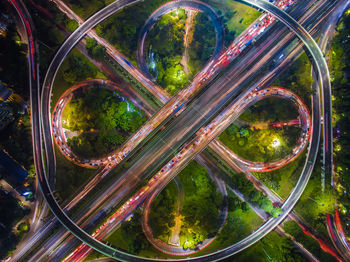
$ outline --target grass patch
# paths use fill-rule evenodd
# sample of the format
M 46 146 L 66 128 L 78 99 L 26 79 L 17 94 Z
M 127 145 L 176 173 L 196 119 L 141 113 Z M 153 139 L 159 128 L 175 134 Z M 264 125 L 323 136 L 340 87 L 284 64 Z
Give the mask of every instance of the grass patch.
M 224 260 L 224 262 L 241 262 L 252 261 L 256 262 L 275 261 L 287 261 L 300 262 L 305 261 L 305 259 L 294 246 L 292 242 L 289 238 L 280 236 L 279 234 L 274 231 L 272 231 L 265 237 L 254 245 L 239 253 L 238 254 Z
M 87 1 L 79 0 L 68 0 L 67 2 L 74 12 L 84 19 L 85 20 L 90 16 L 110 3 L 111 3 L 111 1 L 105 0 L 91 0 Z
M 128 137 L 134 133 L 146 120 L 144 112 L 135 107 L 130 100 L 126 99 L 117 92 L 109 90 L 96 86 L 96 88 L 77 90 L 65 109 L 64 127 L 68 128 L 69 130 L 78 132 L 78 135 L 68 138 L 67 141 L 69 146 L 75 154 L 83 158 L 88 159 L 104 156 L 117 148 L 126 141 Z
M 205 2 L 216 8 L 219 15 L 220 15 L 224 23 L 226 28 L 236 36 L 240 34 L 258 18 L 261 14 L 260 12 L 253 8 L 244 4 L 240 3 L 230 0 L 205 0 Z
M 241 34 L 244 30 L 252 24 L 261 14 L 260 12 L 255 9 L 244 4 L 229 0 L 225 0 L 226 5 L 231 9 L 234 13 L 233 17 L 228 20 L 227 24 L 230 31 L 235 31 L 237 35 Z
M 304 164 L 305 160 L 306 152 L 302 153 L 297 159 L 290 163 L 286 166 L 276 170 L 270 172 L 260 173 L 254 172 L 254 175 L 270 189 L 277 193 L 282 199 L 286 199 L 289 195 L 291 191 L 296 184 L 302 171 Z
M 225 224 L 222 230 L 215 241 L 216 242 L 220 243 L 221 248 L 223 248 L 233 244 L 239 241 L 250 234 L 254 230 L 260 225 L 262 224 L 263 220 L 245 203 L 240 200 L 234 193 L 229 190 L 229 196 L 228 200 L 229 210 L 228 216 Z
M 285 127 L 282 129 L 277 128 L 261 129 L 251 129 L 247 126 L 239 127 L 232 123 L 219 137 L 219 138 L 227 147 L 240 156 L 248 160 L 256 162 L 270 162 L 284 158 L 292 153 L 293 148 L 296 144 L 297 139 L 300 133 L 299 128 L 293 127 Z
M 61 153 L 56 144 L 55 145 L 55 152 L 57 169 L 56 172 L 55 187 L 59 196 L 61 202 L 68 199 L 91 177 L 96 173 L 96 169 L 89 169 L 81 167 L 76 165 L 70 161 Z

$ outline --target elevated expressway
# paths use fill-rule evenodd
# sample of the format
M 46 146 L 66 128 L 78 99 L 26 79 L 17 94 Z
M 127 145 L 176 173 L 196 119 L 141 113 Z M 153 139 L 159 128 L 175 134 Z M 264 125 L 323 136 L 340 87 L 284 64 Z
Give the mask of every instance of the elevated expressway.
M 157 98 L 164 103 L 168 101 L 171 97 L 159 86 L 154 84 L 152 81 L 142 74 L 141 74 L 137 68 L 133 66 L 131 62 L 123 55 L 104 39 L 97 35 L 96 31 L 93 28 L 99 23 L 92 24 L 94 22 L 89 19 L 92 23 L 89 25 L 92 25 L 86 33 L 88 37 L 94 38 L 98 43 L 106 48 L 106 52 L 124 68 L 128 72 L 139 82 Z M 100 11 L 95 14 L 100 13 L 101 17 L 105 16 L 106 17 L 111 15 L 115 13 L 116 11 L 128 6 L 143 1 L 141 0 L 131 0 L 127 1 L 123 1 L 123 3 L 112 5 L 105 7 L 109 10 L 105 13 L 101 13 Z M 73 12 L 63 1 L 59 0 L 53 0 L 57 5 L 69 18 L 77 21 L 79 25 L 83 25 L 84 20 Z M 101 21 L 104 19 L 106 18 L 102 18 Z
M 103 176 L 124 159 L 140 142 L 144 140 L 150 132 L 162 123 L 162 121 L 176 112 L 184 109 L 186 101 L 188 100 L 190 95 L 191 95 L 199 89 L 208 76 L 214 77 L 223 66 L 222 61 L 228 60 L 230 61 L 236 57 L 246 46 L 246 42 L 252 39 L 256 33 L 263 32 L 262 28 L 266 28 L 271 22 L 271 18 L 266 18 L 265 20 L 261 21 L 259 26 L 255 25 L 250 29 L 248 28 L 237 41 L 231 45 L 229 49 L 224 53 L 219 61 L 214 64 L 211 60 L 205 70 L 198 74 L 195 79 L 189 87 L 181 91 L 164 107 L 154 116 L 133 136 L 120 148 L 119 148 L 114 152 L 106 157 L 111 160 L 107 166 L 101 172 Z M 100 160 L 93 160 L 92 163 L 88 162 L 84 165 L 89 165 L 94 166 L 105 163 L 107 159 L 102 159 Z M 214 65 L 208 73 L 209 65 Z M 64 152 L 64 147 L 60 149 Z M 169 109 L 169 103 L 172 108 Z M 58 137 L 60 134 L 55 133 Z M 55 136 L 56 142 L 58 138 Z M 61 136 L 61 140 L 65 139 Z M 260 25 L 263 25 L 261 29 Z M 75 158 L 72 155 L 71 158 Z M 66 152 L 68 156 L 67 149 Z
M 123 95 L 123 91 L 118 84 L 112 81 L 103 79 L 89 79 L 91 80 L 86 80 L 77 84 L 65 91 L 58 101 L 54 108 L 52 115 L 52 128 L 55 141 L 62 154 L 66 156 L 67 159 L 80 166 L 88 168 L 95 167 L 108 164 L 109 161 L 107 157 L 98 159 L 89 159 L 91 160 L 82 159 L 76 155 L 72 151 L 68 146 L 67 141 L 67 137 L 64 130 L 62 126 L 63 119 L 62 118 L 63 111 L 74 96 L 75 92 L 82 90 L 86 90 L 94 88 L 101 88 L 112 91 L 118 90 Z
M 82 160 L 67 148 L 66 140 L 63 134 L 58 131 L 60 123 L 55 119 L 58 119 L 53 114 L 53 131 L 55 135 L 54 137 L 57 144 L 61 144 L 60 149 L 65 155 L 79 165 L 85 167 L 91 167 L 104 166 L 108 163 L 108 168 L 111 169 L 121 162 L 141 141 L 147 137 L 150 132 L 154 129 L 176 110 L 179 105 L 185 103 L 187 98 L 200 88 L 202 83 L 200 83 L 195 89 L 187 88 L 187 93 L 184 97 L 183 93 L 177 94 L 177 99 L 172 98 L 173 102 L 168 104 L 158 112 L 134 135 L 120 148 L 117 149 L 104 158 L 87 161 Z M 223 37 L 224 33 L 220 18 L 212 8 L 206 4 L 200 1 L 178 0 L 164 4 L 154 12 L 146 22 L 140 33 L 142 40 L 137 53 L 137 57 L 142 73 L 135 68 L 134 71 L 139 75 L 146 75 L 150 79 L 152 78 L 148 71 L 145 69 L 147 66 L 143 57 L 144 43 L 145 38 L 158 19 L 163 15 L 179 8 L 183 8 L 187 9 L 200 11 L 206 13 L 214 25 L 216 34 L 216 44 L 213 56 L 209 60 L 208 64 L 213 64 L 223 49 Z M 198 84 L 198 79 L 207 71 L 202 70 L 193 82 Z M 133 67 L 131 63 L 121 56 L 122 60 L 127 62 L 127 65 Z M 57 104 L 53 113 L 54 114 L 58 111 Z M 158 93 L 157 98 L 162 102 L 163 102 Z M 157 86 L 153 82 L 147 85 Z M 128 71 L 128 67 L 123 67 Z M 162 93 L 167 93 L 163 89 Z M 79 23 L 82 20 L 78 19 Z
M 224 111 L 224 113 L 221 113 L 216 120 L 207 126 L 203 131 L 203 132 L 196 137 L 193 143 L 191 141 L 191 147 L 189 144 L 183 148 L 186 150 L 182 153 L 180 150 L 181 160 L 177 159 L 172 159 L 166 166 L 174 168 L 175 165 L 177 165 L 179 169 L 188 161 L 190 160 L 190 156 L 186 158 L 185 153 L 191 156 L 195 152 L 199 152 L 206 145 L 201 138 L 208 136 L 207 130 L 215 130 L 210 135 L 212 138 L 216 136 L 215 131 L 221 128 L 226 127 L 224 119 L 229 113 Z M 311 173 L 313 167 L 314 161 L 316 157 L 318 145 L 318 139 L 312 139 L 311 144 L 311 149 L 308 155 L 308 160 L 305 167 L 304 166 L 304 171 L 299 181 L 298 182 L 297 187 L 293 190 L 293 194 L 288 198 L 283 207 L 285 212 L 287 208 L 288 213 L 298 198 L 301 194 L 306 184 Z M 306 44 L 309 47 L 314 45 L 316 47 L 308 49 L 312 53 L 313 51 L 314 58 L 320 60 L 320 58 L 322 63 L 318 69 L 321 71 L 321 69 L 324 70 L 323 66 L 325 65 L 322 54 L 317 47 L 317 46 L 304 30 L 301 28 L 297 27 L 293 29 L 298 32 L 301 37 L 305 36 L 307 40 Z M 227 252 L 234 252 L 235 248 L 241 245 L 246 246 L 250 241 L 245 239 L 229 248 L 223 251 L 219 251 L 211 255 L 199 258 L 194 258 L 194 260 L 199 259 L 202 261 L 210 261 L 209 259 L 213 260 L 213 256 L 217 256 L 218 254 L 223 255 Z M 319 138 L 320 132 L 319 127 L 319 107 L 317 107 L 318 103 L 317 102 L 318 96 L 313 98 L 317 101 L 314 103 L 313 114 L 314 118 L 312 138 L 317 137 Z M 273 223 L 279 224 L 287 214 L 286 211 L 284 214 L 279 217 L 275 219 L 271 219 L 256 231 L 261 237 L 269 232 L 268 228 L 272 227 Z M 132 198 L 126 205 L 134 205 L 139 198 L 137 199 Z M 244 100 L 244 96 L 241 95 L 237 102 L 241 102 Z M 139 195 L 144 194 L 145 188 L 143 188 Z M 296 22 L 291 19 L 290 23 L 294 24 Z M 169 134 L 171 134 L 171 129 L 170 132 L 166 134 L 169 139 Z M 195 117 L 199 117 L 199 115 L 194 113 Z M 181 124 L 177 123 L 177 126 L 182 126 Z M 188 121 L 182 119 L 178 121 Z M 167 143 L 167 147 L 170 147 L 169 143 Z M 191 111 L 187 109 L 183 114 L 187 111 Z M 115 219 L 114 215 L 111 219 Z M 195 148 L 196 144 L 199 147 Z M 301 30 L 302 34 L 298 31 Z M 201 110 L 198 107 L 197 110 Z M 146 160 L 141 162 L 147 162 Z M 218 125 L 214 124 L 221 123 Z M 198 141 L 202 140 L 201 143 Z M 176 156 L 178 159 L 179 155 Z M 321 57 L 319 54 L 321 53 Z M 209 139 L 205 139 L 206 141 Z
M 88 236 L 86 233 L 82 232 L 79 228 L 75 226 L 69 218 L 64 215 L 60 214 L 60 209 L 55 203 L 51 193 L 49 193 L 49 187 L 45 183 L 46 178 L 42 177 L 43 173 L 38 172 L 38 177 L 41 175 L 40 181 L 42 185 L 41 185 L 45 193 L 45 197 L 46 197 L 53 211 L 58 217 L 62 222 L 68 223 L 70 229 L 73 229 L 73 232 L 80 238 L 84 238 Z M 295 21 L 288 17 L 284 17 L 284 13 L 280 14 L 282 19 L 287 19 L 283 23 L 289 23 L 293 26 L 295 31 L 298 32 L 301 37 L 306 37 L 304 39 L 309 46 L 308 47 L 310 51 L 313 55 L 315 60 L 322 63 L 319 58 L 318 49 L 313 47 L 314 43 L 306 32 L 302 28 L 298 28 L 298 26 Z M 97 242 L 98 248 L 102 251 L 109 255 L 118 255 L 111 248 L 101 243 Z M 305 183 L 305 179 L 307 180 L 308 177 L 307 174 L 310 173 L 310 168 L 312 169 L 313 164 L 312 161 L 307 164 L 302 176 L 304 179 L 299 181 L 298 185 Z M 70 39 L 74 39 L 79 34 L 83 32 L 84 27 L 80 27 L 75 33 L 73 33 Z M 122 7 L 118 5 L 122 3 L 124 4 L 128 4 L 131 2 L 124 1 L 120 1 L 116 3 L 114 3 L 110 6 L 121 8 Z M 289 198 L 285 204 L 295 202 L 298 197 L 293 196 Z M 280 10 L 273 10 L 270 4 L 263 3 L 267 10 L 272 10 L 278 12 Z M 134 258 L 126 254 L 121 254 L 119 259 L 128 258 Z M 91 239 L 86 239 L 87 243 L 90 244 L 95 243 L 95 241 Z M 322 65 L 317 68 L 321 73 L 325 71 Z M 100 12 L 87 21 L 87 23 L 100 15 Z M 317 117 L 313 119 L 316 121 L 316 128 L 314 123 L 313 128 L 317 131 L 317 122 L 318 124 Z M 315 145 L 315 142 L 310 142 L 313 149 L 317 148 L 317 145 Z M 302 191 L 302 187 L 293 191 L 298 193 Z M 263 230 L 263 226 L 259 231 L 264 232 L 268 232 Z M 59 51 L 57 56 L 63 55 Z M 312 134 L 317 137 L 317 132 Z M 270 224 L 273 222 L 268 222 L 265 224 Z M 250 243 L 251 240 L 245 243 Z M 310 160 L 313 160 L 312 156 Z M 43 162 L 39 162 L 40 165 Z M 51 163 L 49 162 L 49 168 Z M 262 8 L 261 6 L 258 7 Z M 318 145 L 317 141 L 316 142 Z M 229 253 L 224 253 L 227 254 Z
M 283 98 L 292 100 L 298 109 L 300 118 L 302 122 L 301 126 L 302 130 L 298 145 L 293 151 L 293 153 L 284 159 L 271 163 L 257 163 L 245 160 L 230 151 L 232 157 L 241 164 L 245 166 L 249 170 L 256 170 L 260 172 L 266 172 L 266 170 L 271 171 L 273 166 L 275 169 L 280 168 L 294 160 L 306 147 L 309 141 L 310 133 L 309 129 L 311 124 L 311 119 L 306 106 L 297 95 L 287 89 L 276 87 L 271 87 L 249 93 L 248 97 L 243 100 L 243 105 L 237 113 L 233 120 L 237 118 L 248 108 L 259 101 L 266 98 L 273 97 Z M 178 247 L 167 244 L 160 240 L 153 238 L 152 231 L 148 224 L 150 211 L 152 203 L 164 187 L 165 186 L 159 186 L 151 195 L 151 196 L 147 198 L 144 209 L 144 218 L 142 222 L 143 229 L 147 238 L 154 247 L 160 251 L 172 255 L 179 255 L 183 256 L 193 254 L 209 245 L 215 238 L 215 237 L 206 240 L 195 250 L 185 250 L 181 247 Z M 227 153 L 226 147 L 223 152 Z M 201 133 L 201 130 L 197 131 Z M 176 163 L 177 160 L 173 161 Z
M 292 154 L 283 159 L 268 163 L 259 162 L 255 162 L 244 159 L 226 148 L 220 141 L 216 141 L 216 143 L 220 149 L 227 152 L 234 159 L 248 170 L 252 172 L 266 172 L 278 169 L 283 167 L 295 160 L 303 151 L 307 145 L 309 141 L 310 135 L 311 118 L 309 114 L 308 110 L 306 106 L 300 98 L 295 94 L 287 89 L 275 87 L 270 87 L 272 88 L 266 89 L 266 94 L 256 94 L 256 99 L 253 99 L 253 103 L 263 98 L 268 97 L 274 97 L 283 98 L 291 100 L 298 109 L 300 119 L 301 123 L 302 132 L 296 146 L 293 150 Z
M 117 158 L 117 156 L 114 157 L 112 154 L 111 159 L 112 157 L 113 161 L 108 165 L 100 172 L 98 176 L 94 177 L 94 179 L 88 182 L 90 183 L 84 187 L 84 191 L 80 192 L 76 198 L 69 203 L 69 206 L 71 206 L 78 201 L 78 200 L 83 198 L 87 193 L 101 178 L 102 177 L 106 176 L 106 175 L 112 167 L 119 163 L 124 157 L 125 151 L 125 150 L 121 152 L 124 152 L 123 154 L 119 153 Z M 128 143 L 124 144 L 124 149 L 126 148 L 126 144 L 130 144 L 131 146 L 135 146 L 135 144 L 126 142 Z M 244 42 L 240 41 L 240 45 L 244 46 Z M 136 135 L 137 136 L 143 132 L 138 131 Z M 238 70 L 236 75 L 240 75 Z M 231 45 L 236 48 L 235 45 Z M 228 56 L 232 57 L 234 56 L 230 55 Z M 249 65 L 249 62 L 245 63 Z M 212 69 L 211 72 L 215 72 Z M 174 110 L 172 108 L 171 112 Z M 253 30 L 249 30 L 250 32 Z M 162 118 L 162 114 L 160 114 L 161 116 Z
M 275 97 L 284 98 L 292 100 L 298 109 L 302 124 L 302 129 L 303 131 L 297 147 L 293 150 L 293 154 L 282 160 L 268 165 L 270 169 L 273 165 L 277 168 L 282 167 L 293 160 L 303 151 L 307 144 L 310 134 L 309 129 L 311 121 L 307 108 L 298 96 L 283 88 L 272 87 L 261 91 L 252 93 L 247 100 L 247 105 L 244 109 L 245 109 L 264 98 L 271 97 Z M 151 236 L 151 232 L 147 224 L 147 218 L 144 223 L 144 228 L 149 229 L 145 231 L 147 238 L 152 240 L 151 242 L 155 247 L 164 252 L 174 255 L 188 255 L 194 252 L 189 250 L 185 251 L 180 247 L 172 247 L 165 244 L 165 243 L 154 241 Z M 53 114 L 54 116 L 53 122 L 56 123 L 55 118 L 60 119 L 65 106 L 69 101 L 74 91 L 87 83 L 84 82 L 68 90 L 59 100 L 56 106 Z M 267 171 L 264 168 L 267 164 L 249 162 L 243 159 L 238 158 L 233 152 L 229 151 L 231 155 L 235 156 L 236 160 L 239 159 L 241 163 L 250 167 L 250 169 L 257 170 L 261 172 Z M 146 206 L 150 207 L 151 203 L 150 199 L 155 199 L 156 195 L 160 192 L 163 186 L 157 188 L 152 194 L 148 201 Z M 213 238 L 204 243 L 200 248 L 201 249 L 210 244 Z M 54 124 L 54 135 L 55 133 L 55 128 L 61 129 Z M 146 217 L 149 212 L 148 208 L 144 211 L 147 212 Z M 242 109 L 239 113 L 244 113 Z M 128 210 L 126 207 L 124 210 Z

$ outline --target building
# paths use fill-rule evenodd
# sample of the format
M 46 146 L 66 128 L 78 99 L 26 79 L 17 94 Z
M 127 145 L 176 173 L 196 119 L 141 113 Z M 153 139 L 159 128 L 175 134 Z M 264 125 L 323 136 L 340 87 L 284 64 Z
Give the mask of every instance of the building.
M 10 22 L 11 24 L 12 20 L 5 14 L 4 13 L 0 13 L 0 36 L 2 37 L 6 37 L 7 28 Z
M 28 173 L 26 169 L 25 169 L 5 152 L 2 150 L 0 150 L 0 168 L 2 168 L 5 172 L 5 176 L 4 178 L 8 184 L 20 194 L 26 197 L 27 198 L 31 196 L 32 195 L 32 191 L 27 182 Z
M 1 101 L 0 102 L 0 130 L 4 129 L 6 126 L 14 120 L 13 110 L 12 109 L 7 102 Z
M 7 85 L 0 80 L 0 101 L 7 101 L 13 93 L 13 91 L 8 88 Z
M 17 113 L 19 113 L 23 114 L 27 111 L 28 105 L 22 98 L 21 96 L 15 93 L 14 92 L 12 89 L 8 87 L 6 83 L 5 83 L 0 80 L 0 102 L 3 101 L 16 103 L 21 106 L 21 107 Z

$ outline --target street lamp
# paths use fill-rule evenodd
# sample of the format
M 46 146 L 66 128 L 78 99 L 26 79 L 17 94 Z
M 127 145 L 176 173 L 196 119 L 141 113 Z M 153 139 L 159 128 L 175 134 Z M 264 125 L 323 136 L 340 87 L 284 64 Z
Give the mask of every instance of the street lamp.
M 280 140 L 277 138 L 275 138 L 272 142 L 272 146 L 275 148 L 279 147 L 280 145 Z
M 265 254 L 271 262 L 272 258 L 273 257 L 269 256 L 269 255 L 265 249 L 264 248 L 263 246 L 262 248 Z
M 307 197 L 307 198 L 322 206 L 324 206 L 324 203 L 321 203 L 312 198 L 308 196 Z

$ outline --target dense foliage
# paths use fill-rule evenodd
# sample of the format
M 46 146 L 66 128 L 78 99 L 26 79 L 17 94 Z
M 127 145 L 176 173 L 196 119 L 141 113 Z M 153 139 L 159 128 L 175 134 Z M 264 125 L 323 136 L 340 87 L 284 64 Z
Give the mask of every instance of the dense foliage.
M 149 243 L 146 239 L 143 233 L 141 225 L 142 214 L 139 212 L 135 212 L 134 216 L 133 217 L 130 222 L 126 223 L 123 223 L 121 227 L 121 233 L 123 237 L 128 243 L 128 247 L 127 251 L 133 254 L 138 254 L 141 250 L 146 249 L 148 248 L 150 244 Z
M 96 75 L 96 71 L 95 68 L 90 65 L 87 61 L 76 55 L 72 55 L 68 57 L 68 67 L 64 72 L 64 80 L 69 83 L 73 84 L 86 79 L 90 77 L 94 77 Z
M 114 232 L 107 238 L 108 243 L 114 246 L 123 251 L 133 254 L 140 254 L 142 251 L 150 249 L 150 244 L 147 240 L 143 232 L 141 224 L 142 220 L 142 214 L 140 210 L 136 210 L 133 215 L 131 219 L 125 222 Z
M 180 213 L 181 217 L 180 244 L 185 248 L 194 248 L 201 242 L 211 236 L 216 235 L 218 228 L 218 222 L 219 208 L 222 204 L 223 199 L 220 193 L 217 192 L 215 183 L 211 180 L 206 169 L 193 160 L 178 176 L 178 182 L 184 191 L 179 194 L 184 194 L 182 199 Z M 150 215 L 150 224 L 152 228 L 154 237 L 159 238 L 167 242 L 170 235 L 175 224 L 175 205 L 179 193 L 173 183 L 167 186 L 157 198 L 152 207 L 152 211 Z
M 214 0 L 202 0 L 215 9 L 218 14 L 219 15 L 224 26 L 224 32 L 225 30 L 224 38 L 224 42 L 226 47 L 230 45 L 238 35 L 239 35 L 261 15 L 260 12 L 253 8 L 244 4 L 237 2 L 239 1 L 224 0 L 220 1 Z
M 256 190 L 253 183 L 244 176 L 246 175 L 242 173 L 240 174 L 236 174 L 231 176 L 231 181 L 240 192 L 249 199 L 252 204 L 257 205 L 265 211 L 271 215 L 275 217 L 276 217 L 283 212 L 279 207 L 274 207 L 273 204 L 268 197 L 264 196 L 262 192 Z
M 133 61 L 135 61 L 135 57 L 137 48 L 138 40 L 138 34 L 141 28 L 144 24 L 147 19 L 151 14 L 155 10 L 161 5 L 167 2 L 166 0 L 144 0 L 144 1 L 133 5 L 118 12 L 105 21 L 101 24 L 96 27 L 97 33 L 103 37 L 116 47 L 118 51 L 119 51 L 125 55 Z
M 18 200 L 12 197 L 9 193 L 4 191 L 0 187 L 0 259 L 6 257 L 10 251 L 15 250 L 16 246 L 20 239 L 18 235 L 13 232 L 13 226 L 25 216 L 29 213 L 29 209 L 24 208 L 19 205 Z
M 288 100 L 275 97 L 269 97 L 258 102 L 245 111 L 240 117 L 240 119 L 251 123 L 258 122 L 266 122 L 266 123 L 287 121 L 298 118 L 298 111 L 296 107 Z
M 177 198 L 177 190 L 174 183 L 170 183 L 157 197 L 152 206 L 152 209 L 150 214 L 149 223 L 151 227 L 155 238 L 159 238 L 165 241 L 167 241 L 171 231 L 171 227 L 173 227 L 175 218 L 174 213 L 175 209 L 175 205 Z
M 350 42 L 349 38 L 350 32 L 350 17 L 347 12 L 342 19 L 339 25 L 331 48 L 330 61 L 330 69 L 332 81 L 333 105 L 336 131 L 334 147 L 335 154 L 336 174 L 336 178 L 339 184 L 337 185 L 338 198 L 341 209 L 341 213 L 345 222 L 344 224 L 348 237 L 350 234 L 349 218 L 350 202 L 349 194 L 350 190 L 350 126 L 350 105 L 349 101 L 350 93 L 350 78 L 349 80 L 350 66 L 349 62 L 350 56 Z
M 216 234 L 218 229 L 218 220 L 219 208 L 222 203 L 222 196 L 216 189 L 216 185 L 210 178 L 208 175 L 208 171 L 202 166 L 196 162 L 192 161 L 179 175 L 184 186 L 185 191 L 185 195 L 183 207 L 181 214 L 184 216 L 180 236 L 181 245 L 185 248 L 195 248 L 196 245 L 207 238 Z
M 309 59 L 305 53 L 299 57 L 273 84 L 274 86 L 278 86 L 289 89 L 298 95 L 302 100 L 308 107 L 310 110 L 311 100 L 311 96 L 313 93 L 312 87 L 313 79 L 311 75 L 311 64 Z
M 63 28 L 69 21 L 68 17 L 64 13 L 60 11 L 55 3 L 51 1 L 41 0 L 34 1 L 29 1 L 26 3 L 30 13 L 37 13 L 40 15 L 33 15 L 32 18 L 35 25 L 36 33 L 36 37 L 39 39 L 38 44 L 40 52 L 40 64 L 39 62 L 41 79 L 44 79 L 45 73 L 48 66 L 64 38 L 63 34 L 58 26 L 59 24 Z
M 96 173 L 96 169 L 89 169 L 81 167 L 66 159 L 64 155 L 60 153 L 58 149 L 56 151 L 56 161 L 57 167 L 55 181 L 55 191 L 57 192 L 55 195 L 57 200 L 61 203 L 66 200 L 73 196 L 76 192 L 90 177 Z
M 149 61 L 155 63 L 154 71 L 151 66 L 151 72 L 157 80 L 159 84 L 171 94 L 175 94 L 179 89 L 183 88 L 187 84 L 188 78 L 183 70 L 183 66 L 180 64 L 184 50 L 184 42 L 183 38 L 185 33 L 186 11 L 182 9 L 178 10 L 165 15 L 161 18 L 150 32 L 146 46 L 149 51 L 148 58 L 156 61 Z
M 272 232 L 261 240 L 264 250 L 265 250 L 264 254 L 270 261 L 289 262 L 300 262 L 305 261 L 305 258 L 300 254 L 298 250 L 294 245 L 291 239 L 284 237 L 279 236 L 277 232 Z M 265 260 L 266 262 L 266 257 Z
M 320 246 L 318 242 L 312 238 L 312 237 L 305 234 L 300 227 L 294 220 L 285 222 L 283 227 L 286 232 L 286 233 L 290 234 L 294 237 L 296 241 L 300 243 L 309 251 L 322 261 L 337 261 L 331 255 L 324 252 L 323 251 Z
M 226 223 L 222 230 L 218 236 L 217 240 L 222 244 L 226 243 L 231 244 L 237 241 L 248 234 L 249 234 L 251 225 L 250 223 L 250 219 L 256 219 L 253 217 L 257 215 L 251 213 L 251 209 L 247 203 L 242 201 L 230 190 L 228 190 L 228 196 L 227 200 L 228 206 L 228 214 L 227 218 Z
M 268 235 L 263 238 L 263 240 L 257 242 L 257 243 L 243 251 L 229 258 L 223 260 L 223 262 L 245 262 L 249 261 L 260 262 L 272 261 L 285 262 L 306 262 L 305 258 L 294 245 L 291 239 L 284 237 L 280 236 L 276 231 L 271 231 Z
M 242 114 L 237 122 L 231 125 L 220 135 L 220 139 L 233 151 L 243 158 L 256 162 L 269 162 L 281 159 L 291 154 L 293 149 L 296 145 L 301 133 L 301 129 L 295 126 L 277 127 L 272 127 L 272 123 L 277 123 L 286 122 L 297 119 L 299 114 L 297 108 L 289 100 L 274 97 L 270 97 L 262 100 L 252 106 Z M 277 140 L 279 145 L 273 146 Z
M 86 41 L 86 48 L 91 56 L 99 60 L 101 60 L 105 57 L 106 53 L 106 48 L 103 46 L 98 44 L 96 40 L 93 38 L 88 38 Z
M 193 14 L 192 22 L 191 26 L 188 31 L 187 39 L 188 45 L 188 52 L 185 51 L 184 43 L 185 29 L 185 25 L 188 18 L 186 11 L 181 8 L 171 13 L 167 14 L 162 17 L 151 31 L 147 39 L 148 61 L 151 72 L 158 82 L 162 86 L 172 95 L 189 84 L 188 80 L 200 70 L 208 60 L 212 54 L 216 43 L 216 37 L 213 23 L 209 19 L 206 14 L 202 13 Z M 185 70 L 185 65 L 189 69 Z
M 27 49 L 25 44 L 22 44 L 16 30 L 15 24 L 10 24 L 7 30 L 6 37 L 0 37 L 0 80 L 5 83 L 17 93 L 21 94 L 25 100 L 29 99 L 28 76 L 27 78 L 28 73 L 26 67 L 27 63 L 26 58 L 26 51 Z M 1 3 L 0 7 L 2 7 Z
M 233 151 L 243 158 L 256 162 L 271 162 L 285 157 L 291 154 L 294 147 L 300 135 L 300 129 L 295 127 L 274 128 L 268 129 L 250 129 L 249 126 L 239 128 L 232 123 L 220 136 L 220 140 Z M 273 146 L 273 143 L 278 140 L 279 146 Z
M 193 37 L 193 40 L 190 46 L 189 52 L 191 69 L 193 75 L 200 71 L 208 60 L 212 55 L 216 44 L 216 37 L 214 25 L 207 16 L 206 14 L 202 13 L 198 13 L 195 18 L 195 25 Z
M 67 0 L 66 3 L 70 5 L 70 6 L 77 14 L 85 19 L 86 19 L 91 15 L 101 9 L 105 6 L 113 2 L 113 0 L 88 0 L 90 1 L 82 0 Z
M 130 101 L 123 98 L 115 91 L 113 92 L 108 90 L 95 88 L 84 91 L 78 93 L 75 98 L 70 101 L 66 109 L 65 115 L 67 116 L 66 123 L 66 127 L 72 131 L 80 132 L 81 134 L 68 140 L 69 146 L 79 155 L 85 157 L 94 157 L 106 154 L 122 144 L 131 134 L 135 132 L 146 119 L 143 114 L 138 108 L 134 107 Z

